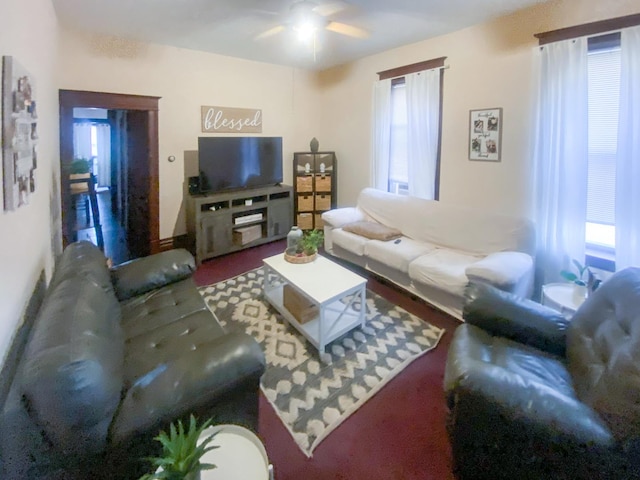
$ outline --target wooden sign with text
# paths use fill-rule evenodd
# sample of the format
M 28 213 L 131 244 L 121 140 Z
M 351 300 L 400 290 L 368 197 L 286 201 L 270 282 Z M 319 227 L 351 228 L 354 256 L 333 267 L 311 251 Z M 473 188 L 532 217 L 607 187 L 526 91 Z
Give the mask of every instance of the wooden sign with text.
M 262 133 L 262 112 L 258 109 L 232 108 L 213 106 L 201 106 L 201 122 L 202 132 L 217 133 Z

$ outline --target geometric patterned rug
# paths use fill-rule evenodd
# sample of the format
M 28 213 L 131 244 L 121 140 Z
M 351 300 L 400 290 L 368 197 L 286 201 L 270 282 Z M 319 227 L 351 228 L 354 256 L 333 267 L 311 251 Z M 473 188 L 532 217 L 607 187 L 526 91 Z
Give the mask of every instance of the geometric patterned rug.
M 366 312 L 366 324 L 364 328 L 358 327 L 330 343 L 322 354 L 291 326 L 262 297 L 263 270 L 259 268 L 220 283 L 198 288 L 209 308 L 228 331 L 238 330 L 247 332 L 261 344 L 266 357 L 267 367 L 261 382 L 261 389 L 303 452 L 309 457 L 322 440 L 410 363 L 436 346 L 444 331 L 420 319 L 367 289 Z

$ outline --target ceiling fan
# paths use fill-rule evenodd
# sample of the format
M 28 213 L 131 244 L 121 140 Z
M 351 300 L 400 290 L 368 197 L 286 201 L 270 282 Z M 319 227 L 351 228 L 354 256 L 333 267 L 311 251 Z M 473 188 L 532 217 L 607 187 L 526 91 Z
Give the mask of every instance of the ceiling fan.
M 258 40 L 270 37 L 284 31 L 289 28 L 296 32 L 301 40 L 305 40 L 311 38 L 315 38 L 315 35 L 318 31 L 323 29 L 351 37 L 358 38 L 367 38 L 370 33 L 361 28 L 351 25 L 330 20 L 329 17 L 349 8 L 349 5 L 343 2 L 337 2 L 320 4 L 310 0 L 297 0 L 290 6 L 288 15 L 282 23 L 263 32 L 254 38 Z

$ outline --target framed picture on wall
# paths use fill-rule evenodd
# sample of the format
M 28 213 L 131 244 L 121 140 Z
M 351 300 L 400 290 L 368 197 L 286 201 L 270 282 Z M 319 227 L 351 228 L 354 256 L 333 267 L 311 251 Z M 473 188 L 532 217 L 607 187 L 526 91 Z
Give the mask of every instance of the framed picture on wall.
M 470 110 L 469 121 L 469 160 L 484 161 L 492 161 L 499 162 L 501 158 L 502 111 L 502 108 L 491 108 L 487 109 Z

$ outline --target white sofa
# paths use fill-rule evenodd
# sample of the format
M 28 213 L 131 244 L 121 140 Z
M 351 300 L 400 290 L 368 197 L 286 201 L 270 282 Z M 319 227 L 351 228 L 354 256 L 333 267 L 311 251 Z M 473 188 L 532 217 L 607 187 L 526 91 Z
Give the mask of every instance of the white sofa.
M 465 286 L 472 280 L 487 283 L 524 297 L 532 297 L 534 274 L 535 235 L 533 223 L 527 218 L 507 216 L 484 211 L 460 208 L 437 201 L 392 194 L 367 187 L 360 193 L 355 207 L 339 208 L 323 213 L 325 240 L 325 250 L 331 254 L 361 266 L 389 280 L 457 318 L 462 320 L 463 295 Z M 374 222 L 400 231 L 400 240 L 381 241 L 346 231 L 343 227 L 361 221 Z

